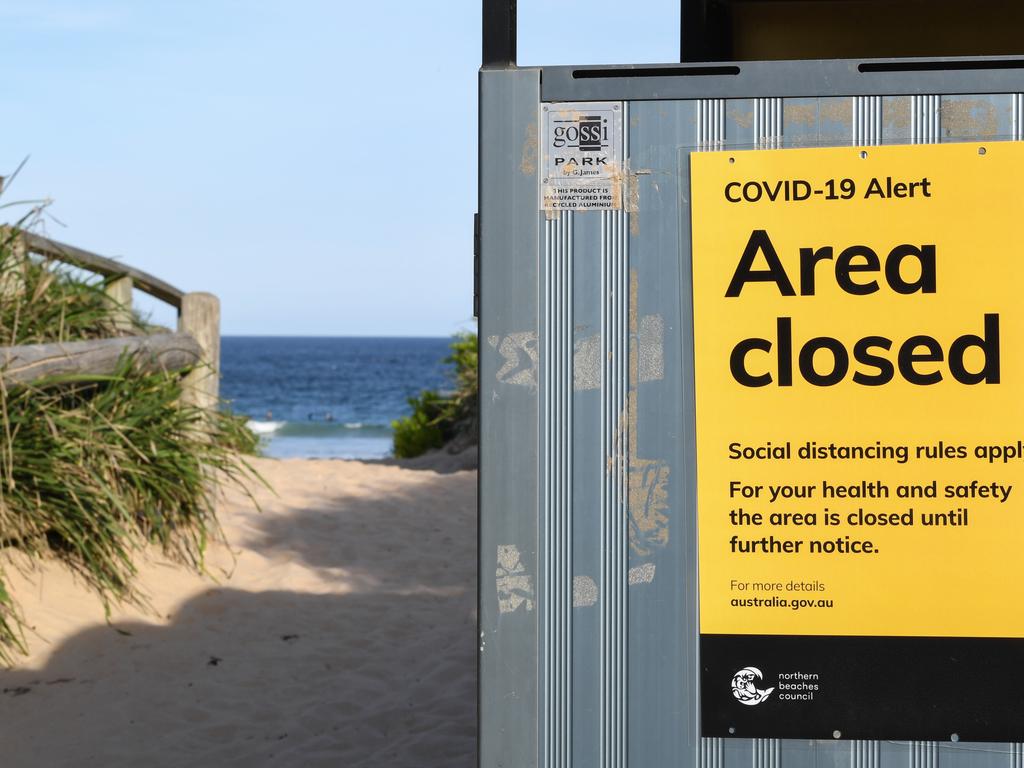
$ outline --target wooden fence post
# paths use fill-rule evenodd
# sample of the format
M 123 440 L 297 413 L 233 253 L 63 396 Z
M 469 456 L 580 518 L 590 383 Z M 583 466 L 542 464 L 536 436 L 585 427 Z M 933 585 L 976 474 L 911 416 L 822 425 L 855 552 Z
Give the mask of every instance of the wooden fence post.
M 132 297 L 133 281 L 131 277 L 123 276 L 110 281 L 105 288 L 105 293 L 116 331 L 127 332 L 132 330 L 134 325 L 132 315 Z
M 186 403 L 212 412 L 217 407 L 219 398 L 220 346 L 220 306 L 218 298 L 209 292 L 185 293 L 182 298 L 178 326 L 179 331 L 190 334 L 199 344 L 203 352 L 202 364 L 186 375 L 183 384 L 183 398 Z
M 0 273 L 0 299 L 12 298 L 23 292 L 25 287 L 25 262 L 27 258 L 26 244 L 23 235 L 19 232 L 15 232 L 12 227 L 5 226 L 0 229 L 0 236 L 5 241 L 10 240 L 10 254 Z

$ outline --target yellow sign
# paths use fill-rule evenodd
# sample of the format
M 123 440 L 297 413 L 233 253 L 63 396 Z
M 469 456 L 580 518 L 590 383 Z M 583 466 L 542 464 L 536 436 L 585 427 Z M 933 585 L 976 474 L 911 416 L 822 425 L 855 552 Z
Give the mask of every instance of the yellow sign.
M 708 634 L 1024 637 L 1024 319 L 1024 143 L 994 143 L 691 154 L 693 268 L 701 633 Z

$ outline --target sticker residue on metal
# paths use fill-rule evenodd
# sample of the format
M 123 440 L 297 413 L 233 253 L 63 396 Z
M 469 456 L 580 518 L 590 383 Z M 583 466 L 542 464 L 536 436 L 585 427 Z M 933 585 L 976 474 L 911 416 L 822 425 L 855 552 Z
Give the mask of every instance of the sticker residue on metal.
M 622 108 L 621 102 L 576 102 L 543 105 L 544 140 L 544 158 L 542 184 L 542 206 L 544 210 L 613 210 L 622 208 L 623 149 Z

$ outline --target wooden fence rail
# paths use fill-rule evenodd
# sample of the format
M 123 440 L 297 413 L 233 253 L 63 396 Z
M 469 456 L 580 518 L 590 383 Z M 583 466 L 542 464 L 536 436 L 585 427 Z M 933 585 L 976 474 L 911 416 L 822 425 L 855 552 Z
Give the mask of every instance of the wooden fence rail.
M 0 377 L 6 382 L 24 384 L 57 375 L 102 376 L 113 372 L 122 354 L 130 353 L 144 370 L 189 370 L 183 383 L 185 402 L 206 409 L 216 409 L 219 399 L 220 338 L 220 313 L 218 297 L 204 292 L 187 293 L 150 274 L 100 255 L 28 232 L 14 232 L 16 257 L 26 258 L 30 253 L 85 269 L 108 278 L 105 290 L 117 329 L 128 334 L 135 326 L 132 317 L 132 291 L 137 289 L 173 306 L 178 313 L 178 333 L 143 336 L 128 335 L 112 339 L 0 348 Z M 0 287 L 0 300 L 10 292 L 15 286 Z
M 23 232 L 19 235 L 23 240 L 26 252 L 35 253 L 59 261 L 77 266 L 104 276 L 131 280 L 132 286 L 173 306 L 180 309 L 184 292 L 160 279 L 142 271 L 108 258 L 28 232 Z
M 202 363 L 203 352 L 198 342 L 189 334 L 159 334 L 147 336 L 138 336 L 70 342 L 0 347 L 0 376 L 6 384 L 30 384 L 57 376 L 106 376 L 114 373 L 123 355 L 127 354 L 133 356 L 135 366 L 146 372 L 177 371 Z

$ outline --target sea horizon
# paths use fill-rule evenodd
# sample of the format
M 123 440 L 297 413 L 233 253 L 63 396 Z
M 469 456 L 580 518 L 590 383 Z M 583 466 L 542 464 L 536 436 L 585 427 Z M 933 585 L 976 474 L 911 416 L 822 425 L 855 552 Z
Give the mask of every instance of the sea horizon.
M 407 400 L 426 389 L 445 390 L 452 386 L 451 367 L 445 363 L 452 336 L 280 336 L 222 335 L 221 356 L 221 393 L 233 412 L 246 417 L 249 428 L 260 437 L 263 454 L 275 458 L 381 459 L 392 455 L 392 422 L 412 412 Z

